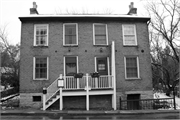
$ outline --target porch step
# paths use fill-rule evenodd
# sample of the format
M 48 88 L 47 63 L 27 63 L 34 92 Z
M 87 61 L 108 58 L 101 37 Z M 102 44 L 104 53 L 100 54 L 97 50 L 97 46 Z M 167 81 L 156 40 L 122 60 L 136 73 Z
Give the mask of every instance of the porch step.
M 60 98 L 60 95 L 56 95 L 54 98 L 54 96 L 49 100 L 46 102 L 46 108 L 50 107 L 50 106 Z

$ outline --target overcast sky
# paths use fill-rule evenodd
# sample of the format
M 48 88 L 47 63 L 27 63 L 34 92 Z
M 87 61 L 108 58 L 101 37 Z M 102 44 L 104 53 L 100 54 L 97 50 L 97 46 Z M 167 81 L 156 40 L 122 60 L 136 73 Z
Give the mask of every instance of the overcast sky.
M 129 6 L 130 2 L 134 2 L 134 7 L 138 8 L 137 9 L 138 15 L 145 15 L 145 11 L 143 7 L 143 2 L 140 0 L 0 0 L 0 26 L 1 28 L 7 25 L 6 30 L 7 34 L 8 32 L 8 39 L 11 44 L 15 44 L 20 43 L 20 39 L 21 23 L 18 17 L 22 16 L 26 16 L 30 14 L 29 9 L 32 8 L 32 3 L 35 2 L 38 6 L 37 11 L 38 9 L 39 14 L 47 14 L 66 13 L 68 9 L 71 13 L 71 11 L 81 12 L 83 11 L 91 13 L 95 13 L 100 12 L 98 13 L 103 13 L 107 11 L 112 12 L 112 14 L 126 14 L 129 10 Z

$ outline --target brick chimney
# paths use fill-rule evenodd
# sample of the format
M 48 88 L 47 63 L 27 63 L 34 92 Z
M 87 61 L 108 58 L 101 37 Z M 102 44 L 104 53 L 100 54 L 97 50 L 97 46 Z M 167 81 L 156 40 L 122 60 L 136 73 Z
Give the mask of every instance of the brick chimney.
M 30 8 L 30 14 L 39 14 L 37 10 L 37 7 L 36 2 L 33 2 L 33 8 Z
M 131 2 L 129 6 L 129 10 L 128 15 L 136 15 L 137 13 L 137 8 L 134 8 L 134 2 Z

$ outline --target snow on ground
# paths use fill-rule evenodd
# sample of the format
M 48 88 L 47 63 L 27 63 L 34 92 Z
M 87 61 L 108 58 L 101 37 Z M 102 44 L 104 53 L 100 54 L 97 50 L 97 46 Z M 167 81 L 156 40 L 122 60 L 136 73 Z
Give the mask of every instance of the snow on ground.
M 156 99 L 160 98 L 158 99 L 163 98 L 173 98 L 165 95 L 167 94 L 163 93 L 154 93 L 154 99 Z M 176 104 L 176 108 L 179 109 L 180 109 L 180 98 L 176 97 L 175 98 Z

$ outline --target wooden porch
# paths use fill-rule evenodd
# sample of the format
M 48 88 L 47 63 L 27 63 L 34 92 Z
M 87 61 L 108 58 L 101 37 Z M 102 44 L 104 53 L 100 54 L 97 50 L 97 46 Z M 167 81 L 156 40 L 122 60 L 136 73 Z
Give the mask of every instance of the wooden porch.
M 46 109 L 56 101 L 62 96 L 72 96 L 91 95 L 95 95 L 112 94 L 113 96 L 114 80 L 112 75 L 105 75 L 101 76 L 98 78 L 93 78 L 89 75 L 87 73 L 86 76 L 81 77 L 83 78 L 75 78 L 72 76 L 65 76 L 63 77 L 64 81 L 64 86 L 62 89 L 62 94 L 60 93 L 60 89 L 58 86 L 58 78 L 46 89 L 47 91 L 47 95 L 46 93 L 44 97 L 43 100 L 45 102 L 45 106 L 47 106 L 43 108 Z
M 73 76 L 64 76 L 58 77 L 47 89 L 46 87 L 46 92 L 43 93 L 43 110 L 45 110 L 58 100 L 60 100 L 60 109 L 58 110 L 62 110 L 63 108 L 63 104 L 62 97 L 65 96 L 80 96 L 85 95 L 86 97 L 86 110 L 89 110 L 89 96 L 92 95 L 112 95 L 112 109 L 113 107 L 115 111 L 116 109 L 116 78 L 114 77 L 115 75 L 115 46 L 113 41 L 112 43 L 111 52 L 111 67 L 112 67 L 111 71 L 111 75 L 102 75 L 98 77 L 94 78 L 90 75 L 87 72 L 86 75 L 81 78 L 76 78 Z M 59 89 L 58 85 L 58 81 L 59 79 L 63 79 L 63 88 L 60 87 Z

